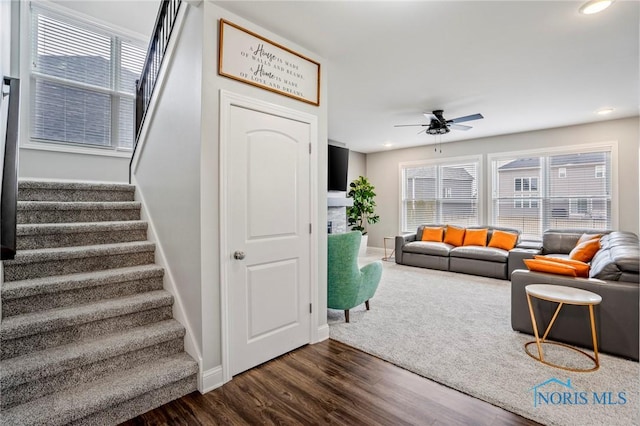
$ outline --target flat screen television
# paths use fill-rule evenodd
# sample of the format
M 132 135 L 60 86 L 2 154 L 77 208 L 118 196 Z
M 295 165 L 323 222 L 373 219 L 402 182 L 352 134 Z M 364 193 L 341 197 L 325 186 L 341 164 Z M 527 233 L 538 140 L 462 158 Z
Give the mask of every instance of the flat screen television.
M 348 169 L 349 151 L 348 149 L 332 145 L 328 145 L 328 191 L 347 191 L 347 175 Z

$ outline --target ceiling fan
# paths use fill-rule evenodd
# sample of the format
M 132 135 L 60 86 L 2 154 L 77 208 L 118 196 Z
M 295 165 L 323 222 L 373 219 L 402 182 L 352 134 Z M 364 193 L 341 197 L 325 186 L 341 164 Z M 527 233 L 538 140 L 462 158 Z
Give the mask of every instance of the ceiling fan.
M 443 116 L 443 110 L 435 110 L 431 113 L 422 113 L 426 118 L 430 120 L 429 124 L 398 125 L 393 126 L 395 127 L 402 127 L 419 126 L 426 127 L 426 129 L 421 130 L 418 134 L 425 132 L 426 134 L 437 135 L 445 134 L 450 132 L 450 129 L 461 130 L 468 130 L 472 128 L 471 126 L 461 125 L 457 123 L 475 120 L 484 119 L 483 115 L 478 113 L 449 120 L 446 120 Z

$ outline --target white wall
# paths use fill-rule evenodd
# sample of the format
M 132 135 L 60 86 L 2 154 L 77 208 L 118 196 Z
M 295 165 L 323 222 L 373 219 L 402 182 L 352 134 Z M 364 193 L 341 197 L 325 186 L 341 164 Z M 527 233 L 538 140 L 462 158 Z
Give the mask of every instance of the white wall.
M 50 0 L 51 2 L 75 11 L 112 24 L 150 39 L 153 29 L 161 0 L 145 0 L 141 1 L 131 0 L 122 1 L 118 0 L 100 1 L 102 0 Z
M 366 171 L 366 156 L 365 154 L 353 151 L 349 151 L 349 159 L 347 179 L 348 184 L 360 176 L 367 176 Z
M 59 152 L 25 148 L 20 149 L 19 178 L 50 179 L 75 180 L 109 182 L 128 182 L 129 164 L 129 158 L 63 152 Z
M 148 131 L 139 142 L 138 160 L 133 170 L 133 182 L 137 187 L 137 195 L 141 200 L 157 246 L 156 260 L 165 268 L 165 288 L 175 295 L 174 311 L 183 308 L 177 317 L 187 327 L 189 335 L 186 341 L 188 350 L 192 338 L 196 350 L 189 353 L 197 357 L 202 347 L 201 305 L 200 198 L 201 89 L 202 27 L 202 15 L 198 10 L 183 4 L 185 14 L 184 21 L 174 35 L 177 45 L 167 64 L 167 70 L 156 94 L 156 107 L 148 113 L 146 127 Z
M 442 144 L 442 153 L 435 153 L 432 145 L 426 146 L 368 154 L 366 158 L 367 175 L 376 188 L 377 198 L 377 212 L 381 218 L 380 223 L 369 226 L 369 246 L 383 247 L 383 236 L 399 235 L 400 229 L 400 187 L 399 166 L 402 162 L 474 155 L 483 155 L 483 178 L 481 190 L 486 200 L 491 171 L 487 163 L 487 154 L 525 150 L 551 148 L 573 145 L 618 141 L 618 169 L 613 171 L 618 176 L 618 211 L 619 215 L 618 228 L 639 233 L 639 196 L 638 175 L 639 121 L 638 117 L 624 119 L 598 122 L 589 124 L 551 129 Z M 482 205 L 481 220 L 486 223 L 488 219 L 488 206 L 486 202 Z

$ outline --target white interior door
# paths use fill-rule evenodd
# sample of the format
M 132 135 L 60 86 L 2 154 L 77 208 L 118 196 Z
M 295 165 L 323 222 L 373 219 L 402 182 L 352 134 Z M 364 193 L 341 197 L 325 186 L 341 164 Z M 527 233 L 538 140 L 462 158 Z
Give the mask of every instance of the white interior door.
M 228 252 L 224 254 L 228 262 L 230 373 L 234 375 L 310 342 L 310 195 L 309 169 L 310 124 L 277 115 L 232 105 L 229 112 L 227 139 L 227 190 Z

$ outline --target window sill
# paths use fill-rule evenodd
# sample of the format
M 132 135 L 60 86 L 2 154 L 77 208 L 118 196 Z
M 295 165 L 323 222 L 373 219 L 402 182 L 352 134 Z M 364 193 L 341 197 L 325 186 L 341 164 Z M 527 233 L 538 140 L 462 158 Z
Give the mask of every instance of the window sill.
M 116 150 L 108 148 L 88 147 L 62 144 L 46 143 L 34 141 L 29 141 L 21 144 L 20 149 L 38 150 L 54 152 L 69 153 L 113 157 L 125 158 L 130 159 L 133 151 L 124 149 Z

